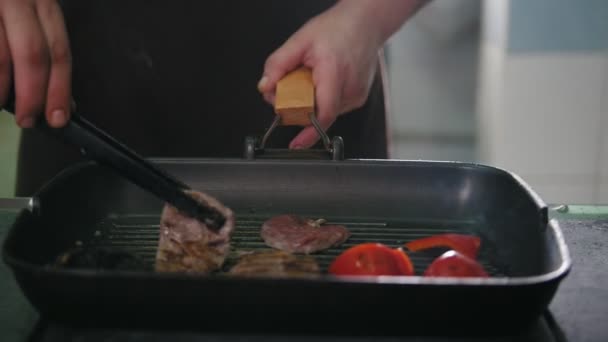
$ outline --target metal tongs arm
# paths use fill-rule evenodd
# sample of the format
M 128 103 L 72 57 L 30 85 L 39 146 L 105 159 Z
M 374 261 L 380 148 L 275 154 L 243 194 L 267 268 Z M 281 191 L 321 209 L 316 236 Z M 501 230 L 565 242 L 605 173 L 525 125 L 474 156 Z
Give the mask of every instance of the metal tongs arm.
M 201 204 L 184 192 L 190 188 L 188 186 L 154 165 L 76 113 L 72 113 L 71 118 L 63 128 L 51 128 L 44 119 L 37 121 L 35 128 L 78 148 L 83 155 L 87 158 L 109 167 L 122 176 L 174 206 L 187 215 L 198 219 L 206 224 L 210 229 L 218 230 L 224 225 L 225 217 L 215 209 Z M 8 104 L 5 108 L 10 113 L 14 113 L 14 97 L 11 89 Z

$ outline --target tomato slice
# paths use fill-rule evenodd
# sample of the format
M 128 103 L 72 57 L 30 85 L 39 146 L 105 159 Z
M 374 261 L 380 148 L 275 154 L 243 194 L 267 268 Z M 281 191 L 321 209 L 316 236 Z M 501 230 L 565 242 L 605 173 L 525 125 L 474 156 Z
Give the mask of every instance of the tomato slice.
M 446 252 L 434 260 L 424 272 L 424 276 L 464 277 L 489 277 L 489 276 L 482 266 L 475 260 L 470 258 L 465 255 L 453 250 L 451 250 Z
M 440 247 L 446 247 L 459 252 L 471 258 L 476 259 L 479 249 L 482 240 L 478 237 L 473 235 L 456 234 L 452 233 L 447 233 L 445 234 L 441 234 L 419 239 L 406 243 L 405 246 L 408 250 L 414 252 L 426 249 Z
M 411 261 L 405 252 L 400 248 L 394 249 L 379 243 L 363 243 L 350 248 L 345 251 L 333 260 L 329 267 L 328 272 L 335 275 L 414 275 L 414 270 Z

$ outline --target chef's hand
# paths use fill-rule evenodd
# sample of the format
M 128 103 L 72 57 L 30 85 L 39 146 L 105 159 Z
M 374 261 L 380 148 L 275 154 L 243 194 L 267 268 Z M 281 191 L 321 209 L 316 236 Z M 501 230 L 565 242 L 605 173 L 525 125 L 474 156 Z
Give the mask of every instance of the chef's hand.
M 16 123 L 23 128 L 32 127 L 38 113 L 44 112 L 50 126 L 59 127 L 65 125 L 69 117 L 71 90 L 71 57 L 68 38 L 62 12 L 56 0 L 0 0 L 0 108 L 6 104 L 10 85 L 14 81 Z
M 327 130 L 340 115 L 360 107 L 365 103 L 376 71 L 379 50 L 385 42 L 424 2 L 420 0 L 340 0 L 336 5 L 310 20 L 284 43 L 281 47 L 269 56 L 265 64 L 263 75 L 257 87 L 268 103 L 273 104 L 276 84 L 285 74 L 302 65 L 311 68 L 315 90 L 318 120 L 323 129 Z M 291 142 L 289 147 L 293 149 L 312 147 L 320 138 L 313 125 L 303 129 Z

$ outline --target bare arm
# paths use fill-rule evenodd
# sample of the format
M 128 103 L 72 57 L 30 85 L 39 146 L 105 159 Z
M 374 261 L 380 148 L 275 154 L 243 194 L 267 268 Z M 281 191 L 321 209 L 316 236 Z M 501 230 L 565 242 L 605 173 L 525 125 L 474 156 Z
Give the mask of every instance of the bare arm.
M 379 46 L 383 45 L 402 25 L 430 0 L 340 0 L 336 7 L 343 6 L 344 10 L 350 13 L 361 25 L 365 25 L 369 30 L 377 35 L 376 39 Z
M 318 121 L 326 131 L 335 121 L 339 115 L 362 106 L 366 100 L 376 71 L 378 52 L 389 37 L 393 34 L 429 0 L 341 0 L 331 8 L 309 21 L 293 35 L 267 59 L 262 78 L 257 86 L 268 103 L 273 103 L 276 84 L 286 73 L 301 65 L 305 65 L 312 69 L 316 93 Z M 315 144 L 319 138 L 314 127 L 307 127 L 290 142 L 290 148 L 307 148 Z

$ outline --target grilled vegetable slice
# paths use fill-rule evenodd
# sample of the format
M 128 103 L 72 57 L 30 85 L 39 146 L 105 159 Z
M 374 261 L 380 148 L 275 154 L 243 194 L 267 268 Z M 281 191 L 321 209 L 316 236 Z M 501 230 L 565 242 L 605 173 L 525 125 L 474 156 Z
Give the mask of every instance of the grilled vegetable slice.
M 440 234 L 414 240 L 405 244 L 405 247 L 410 251 L 415 252 L 431 248 L 444 247 L 457 251 L 473 259 L 476 259 L 480 247 L 481 241 L 479 237 L 472 235 L 457 234 L 451 233 L 444 234 Z
M 463 254 L 453 250 L 451 250 L 446 252 L 434 260 L 424 272 L 424 276 L 459 277 L 489 277 L 483 266 L 473 259 Z
M 414 274 L 412 263 L 406 253 L 401 249 L 394 249 L 379 243 L 363 243 L 350 248 L 345 251 L 333 260 L 329 267 L 328 272 L 334 275 L 391 275 L 398 276 Z

